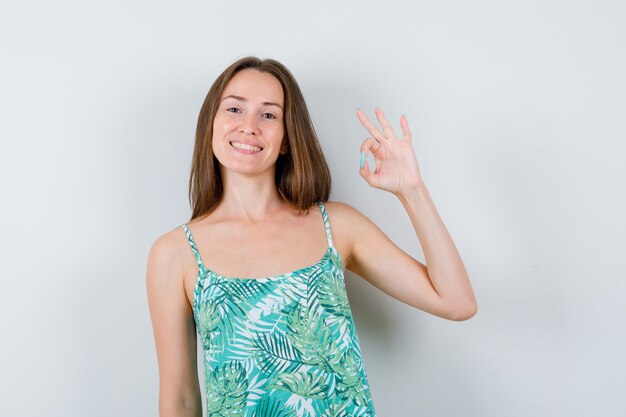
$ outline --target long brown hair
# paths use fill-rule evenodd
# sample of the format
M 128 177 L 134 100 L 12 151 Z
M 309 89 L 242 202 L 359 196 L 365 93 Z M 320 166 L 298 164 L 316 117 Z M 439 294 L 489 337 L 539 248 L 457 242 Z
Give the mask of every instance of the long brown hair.
M 280 195 L 298 209 L 298 213 L 307 212 L 314 203 L 328 201 L 331 189 L 331 179 L 330 172 L 320 145 L 301 91 L 293 75 L 284 65 L 272 59 L 261 59 L 249 55 L 236 61 L 222 72 L 212 85 L 202 105 L 198 118 L 189 184 L 189 199 L 192 210 L 191 220 L 210 213 L 219 205 L 223 194 L 223 186 L 219 163 L 212 150 L 213 123 L 224 90 L 229 82 L 239 71 L 250 68 L 273 75 L 281 83 L 284 95 L 285 116 L 284 121 L 285 138 L 288 150 L 287 154 L 280 154 L 276 162 L 275 183 Z

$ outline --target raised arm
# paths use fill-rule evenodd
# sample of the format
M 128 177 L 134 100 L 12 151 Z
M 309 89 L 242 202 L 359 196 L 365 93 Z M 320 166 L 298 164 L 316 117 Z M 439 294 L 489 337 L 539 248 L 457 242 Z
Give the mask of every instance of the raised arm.
M 197 355 L 196 334 L 192 311 L 184 291 L 183 280 L 183 263 L 180 254 L 180 245 L 176 245 L 176 236 L 174 230 L 162 236 L 154 242 L 149 253 L 147 267 L 146 285 L 159 369 L 159 417 L 201 417 L 202 408 L 197 369 Z
M 406 118 L 402 116 L 400 121 L 403 133 L 403 138 L 397 138 L 381 110 L 377 107 L 376 114 L 384 132 L 379 131 L 368 119 L 360 109 L 357 113 L 358 118 L 372 136 L 366 139 L 361 146 L 362 153 L 360 174 L 373 187 L 391 192 L 399 198 L 411 221 L 424 253 L 426 265 L 413 258 L 397 246 L 368 218 L 354 209 L 348 210 L 353 227 L 349 260 L 346 267 L 364 278 L 390 295 L 412 306 L 443 318 L 460 321 L 473 317 L 477 310 L 477 303 L 464 265 L 452 239 L 437 211 L 426 186 L 423 182 L 412 145 L 411 135 Z M 364 158 L 370 152 L 376 160 L 376 171 L 372 172 Z

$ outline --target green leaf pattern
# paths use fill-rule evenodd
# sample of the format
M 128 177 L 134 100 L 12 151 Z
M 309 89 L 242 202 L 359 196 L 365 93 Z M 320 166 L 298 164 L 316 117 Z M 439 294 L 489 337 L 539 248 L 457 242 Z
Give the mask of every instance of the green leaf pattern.
M 327 214 L 323 203 L 319 202 L 329 246 L 323 258 L 314 265 L 281 275 L 253 279 L 225 277 L 215 273 L 204 266 L 187 225 L 182 225 L 199 266 L 199 273 L 194 292 L 193 309 L 194 319 L 204 352 L 205 384 L 208 416 L 271 417 L 321 416 L 328 417 L 376 417 L 357 334 L 346 292 L 341 259 L 332 242 Z

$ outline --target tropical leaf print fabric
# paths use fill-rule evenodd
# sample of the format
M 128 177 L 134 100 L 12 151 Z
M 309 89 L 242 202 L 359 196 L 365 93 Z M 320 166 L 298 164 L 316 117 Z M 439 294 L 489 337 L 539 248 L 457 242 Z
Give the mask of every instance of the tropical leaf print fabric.
M 182 225 L 199 266 L 199 273 L 194 292 L 193 305 L 194 321 L 203 346 L 207 416 L 242 417 L 294 417 L 298 416 L 351 417 L 376 417 L 360 347 L 345 288 L 341 258 L 333 246 L 327 214 L 323 203 L 319 202 L 328 241 L 328 251 L 316 264 L 289 273 L 261 278 L 236 278 L 219 275 L 205 267 L 187 225 Z

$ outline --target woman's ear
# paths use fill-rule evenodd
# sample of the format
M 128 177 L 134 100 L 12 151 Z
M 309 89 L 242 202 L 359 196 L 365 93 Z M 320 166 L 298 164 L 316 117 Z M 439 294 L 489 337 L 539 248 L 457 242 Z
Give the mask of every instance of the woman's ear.
M 281 144 L 280 154 L 287 154 L 289 150 L 288 142 L 288 138 L 285 136 Z

